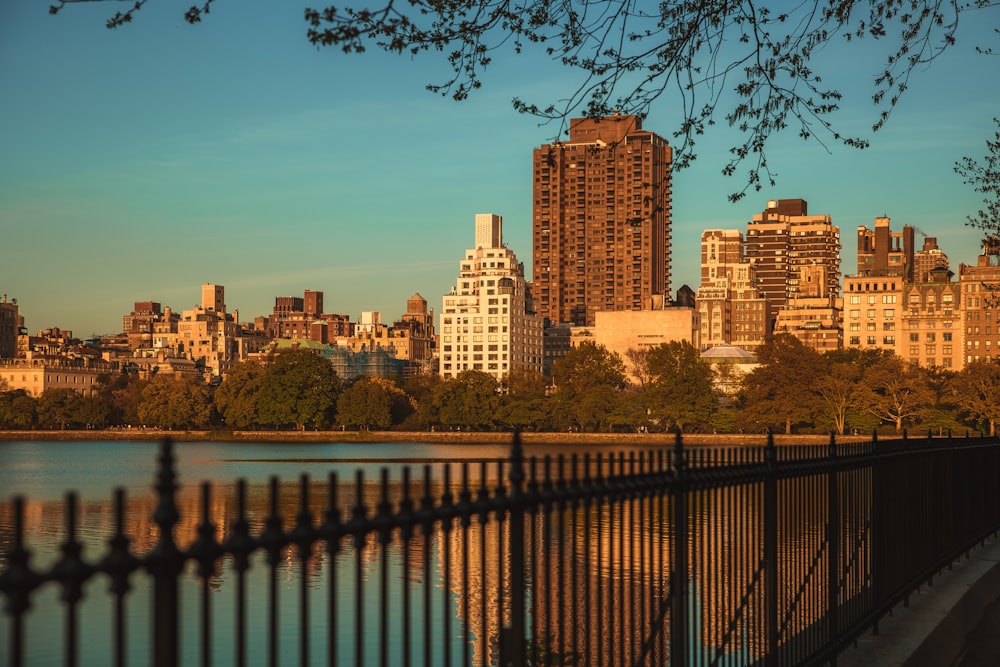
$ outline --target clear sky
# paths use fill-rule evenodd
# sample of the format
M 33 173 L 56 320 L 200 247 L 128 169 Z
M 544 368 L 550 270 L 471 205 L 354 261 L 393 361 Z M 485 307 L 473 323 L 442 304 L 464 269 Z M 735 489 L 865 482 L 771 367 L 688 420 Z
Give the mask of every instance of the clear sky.
M 531 149 L 552 139 L 557 129 L 511 110 L 513 96 L 545 101 L 569 93 L 575 74 L 535 56 L 498 53 L 481 90 L 461 104 L 425 91 L 424 85 L 442 81 L 450 72 L 440 54 L 397 57 L 371 51 L 359 56 L 309 46 L 299 2 L 217 0 L 203 24 L 188 26 L 181 16 L 190 2 L 149 2 L 131 25 L 109 32 L 103 22 L 123 3 L 80 3 L 49 17 L 47 1 L 3 0 L 0 4 L 0 292 L 17 299 L 29 333 L 57 325 L 79 336 L 118 332 L 134 301 L 154 300 L 180 311 L 199 303 L 201 283 L 224 284 L 228 310 L 239 309 L 241 321 L 272 312 L 274 297 L 321 290 L 327 312 L 381 311 L 384 322 L 399 317 L 409 296 L 419 291 L 436 311 L 455 280 L 459 261 L 473 242 L 475 213 L 503 214 L 505 240 L 531 272 Z M 805 198 L 811 214 L 830 214 L 842 231 L 844 273 L 855 272 L 855 228 L 883 214 L 937 237 L 953 265 L 976 262 L 981 235 L 963 224 L 981 201 L 952 170 L 961 155 L 982 157 L 1000 111 L 1000 60 L 975 54 L 975 45 L 997 44 L 998 9 L 964 17 L 956 47 L 916 75 L 889 123 L 865 152 L 801 141 L 791 132 L 768 149 L 778 183 L 731 205 L 725 196 L 743 186 L 742 176 L 720 176 L 732 138 L 723 126 L 702 140 L 696 166 L 673 175 L 673 292 L 684 283 L 697 289 L 699 238 L 705 228 L 741 228 L 773 198 Z M 874 44 L 859 49 L 830 48 L 823 56 L 832 66 L 825 81 L 851 95 L 835 120 L 848 132 L 864 132 L 875 118 L 870 85 L 881 61 L 872 57 Z M 678 115 L 668 95 L 655 107 L 643 126 L 670 139 Z

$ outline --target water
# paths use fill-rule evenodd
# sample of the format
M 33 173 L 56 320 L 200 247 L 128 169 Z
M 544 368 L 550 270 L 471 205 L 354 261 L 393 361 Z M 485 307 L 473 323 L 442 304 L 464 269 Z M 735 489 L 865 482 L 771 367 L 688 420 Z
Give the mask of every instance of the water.
M 344 537 L 334 555 L 315 543 L 304 567 L 294 546 L 285 549 L 273 571 L 257 551 L 247 575 L 248 664 L 266 664 L 269 650 L 276 650 L 279 664 L 299 664 L 301 645 L 308 647 L 308 664 L 325 664 L 331 647 L 342 665 L 378 665 L 384 646 L 387 663 L 420 666 L 497 664 L 495 650 L 501 627 L 510 622 L 510 524 L 473 522 L 465 530 L 454 523 L 449 533 L 436 523 L 432 534 L 385 545 Z M 671 497 L 657 495 L 602 500 L 589 507 L 565 508 L 525 516 L 526 588 L 529 631 L 536 644 L 563 654 L 578 653 L 583 665 L 666 664 L 670 619 L 669 593 L 674 549 Z M 201 481 L 211 482 L 210 514 L 219 542 L 228 538 L 236 512 L 236 478 L 247 479 L 246 513 L 253 535 L 259 535 L 271 510 L 270 477 L 277 477 L 277 510 L 287 532 L 296 524 L 303 474 L 308 475 L 307 504 L 315 525 L 324 519 L 331 472 L 337 474 L 336 498 L 345 522 L 360 499 L 370 514 L 381 499 L 380 471 L 388 470 L 387 498 L 395 508 L 404 496 L 419 504 L 427 471 L 431 497 L 441 498 L 445 469 L 451 473 L 451 493 L 458 497 L 463 469 L 468 471 L 474 498 L 485 462 L 485 487 L 492 491 L 508 474 L 506 445 L 293 443 L 176 443 L 179 488 L 176 497 L 181 517 L 174 534 L 182 549 L 190 545 L 202 520 Z M 0 442 L 0 550 L 7 551 L 13 541 L 12 497 L 26 497 L 25 532 L 35 570 L 50 568 L 66 535 L 65 490 L 78 492 L 77 530 L 85 561 L 94 563 L 107 552 L 107 541 L 116 529 L 111 490 L 120 486 L 126 493 L 124 529 L 136 554 L 148 554 L 159 538 L 153 519 L 157 443 L 111 442 Z M 762 490 L 759 483 L 695 492 L 689 497 L 689 526 L 690 664 L 745 665 L 761 655 L 763 589 Z M 792 480 L 779 486 L 779 502 L 788 516 L 779 533 L 779 558 L 782 563 L 782 623 L 792 632 L 814 623 L 823 607 L 823 519 L 826 491 L 821 477 L 803 486 Z M 236 575 L 228 556 L 206 582 L 199 578 L 192 561 L 181 577 L 181 665 L 198 664 L 203 650 L 219 665 L 235 664 Z M 49 582 L 36 593 L 26 623 L 28 665 L 62 665 L 65 608 L 57 585 Z M 80 665 L 111 665 L 113 605 L 105 575 L 89 581 L 80 610 Z M 127 664 L 149 663 L 151 593 L 147 576 L 134 575 L 127 601 Z M 201 646 L 199 620 L 203 603 L 211 606 L 211 646 Z M 0 627 L 0 666 L 7 665 L 11 623 L 5 618 Z M 574 453 L 572 446 L 527 447 L 529 457 Z M 278 613 L 272 641 L 267 610 L 273 598 Z M 587 445 L 589 454 L 611 454 L 611 448 Z M 410 486 L 401 484 L 404 467 L 412 468 Z
M 505 613 L 496 609 L 496 591 L 486 591 L 486 581 L 497 577 L 492 559 L 489 572 L 480 571 L 481 556 L 504 541 L 495 530 L 473 526 L 469 537 L 458 540 L 457 530 L 446 543 L 437 529 L 427 550 L 429 568 L 419 568 L 425 550 L 422 536 L 405 547 L 395 543 L 383 550 L 364 544 L 361 558 L 348 537 L 343 551 L 334 558 L 317 544 L 304 574 L 291 547 L 277 566 L 278 641 L 282 664 L 297 664 L 299 657 L 300 590 L 303 577 L 307 578 L 311 663 L 325 663 L 329 635 L 335 631 L 342 664 L 356 664 L 359 650 L 353 639 L 359 634 L 365 664 L 376 664 L 379 647 L 387 643 L 377 627 L 379 596 L 377 588 L 385 568 L 391 602 L 388 643 L 390 664 L 400 664 L 403 648 L 398 638 L 406 616 L 414 636 L 410 650 L 413 665 L 423 665 L 424 643 L 432 642 L 430 664 L 440 664 L 446 649 L 455 664 L 483 664 Z M 247 479 L 247 508 L 252 534 L 260 533 L 269 510 L 269 478 L 278 477 L 278 507 L 287 532 L 300 508 L 300 476 L 310 475 L 309 506 L 317 523 L 326 508 L 328 475 L 333 471 L 339 478 L 338 502 L 348 512 L 358 497 L 358 470 L 365 480 L 359 495 L 370 508 L 379 501 L 381 470 L 388 469 L 393 504 L 407 491 L 398 484 L 404 467 L 412 467 L 411 498 L 420 499 L 425 466 L 434 480 L 433 495 L 441 496 L 444 467 L 450 467 L 456 495 L 463 463 L 477 484 L 482 462 L 487 462 L 488 485 L 496 487 L 500 461 L 509 456 L 509 446 L 411 443 L 373 444 L 313 443 L 175 443 L 180 519 L 175 536 L 182 548 L 190 544 L 201 516 L 200 482 L 212 482 L 211 519 L 218 527 L 217 539 L 224 540 L 235 514 L 235 479 Z M 13 539 L 12 497 L 26 498 L 25 531 L 33 569 L 48 569 L 60 556 L 59 546 L 66 537 L 65 492 L 72 489 L 78 496 L 77 537 L 84 545 L 83 560 L 94 563 L 104 555 L 115 524 L 111 489 L 121 487 L 126 493 L 125 531 L 138 555 L 150 552 L 159 537 L 151 518 L 157 500 L 153 488 L 159 443 L 110 441 L 106 442 L 2 442 L 0 450 L 0 549 L 7 551 Z M 27 622 L 28 665 L 45 665 L 61 663 L 65 607 L 59 600 L 59 586 L 50 582 L 36 592 Z M 113 597 L 106 594 L 108 580 L 102 575 L 89 580 L 80 609 L 80 665 L 110 664 Z M 235 577 L 227 557 L 209 583 L 213 622 L 211 654 L 216 664 L 232 664 L 234 651 Z M 266 613 L 270 584 L 263 552 L 252 559 L 247 588 L 250 664 L 263 661 L 269 646 Z M 129 664 L 148 663 L 150 591 L 146 576 L 133 576 L 126 629 Z M 191 562 L 182 580 L 182 665 L 198 662 L 201 585 Z M 332 631 L 326 624 L 328 576 L 334 571 L 341 582 L 337 595 L 338 619 Z M 399 606 L 404 582 L 427 594 L 415 592 L 410 611 Z M 532 447 L 530 455 L 569 453 L 567 447 Z M 474 564 L 471 572 L 463 575 L 456 564 L 466 557 Z M 0 628 L 0 645 L 9 646 L 9 621 Z M 354 582 L 360 579 L 365 589 L 358 599 Z M 367 619 L 360 630 L 355 620 L 362 615 Z M 0 666 L 10 659 L 4 649 Z

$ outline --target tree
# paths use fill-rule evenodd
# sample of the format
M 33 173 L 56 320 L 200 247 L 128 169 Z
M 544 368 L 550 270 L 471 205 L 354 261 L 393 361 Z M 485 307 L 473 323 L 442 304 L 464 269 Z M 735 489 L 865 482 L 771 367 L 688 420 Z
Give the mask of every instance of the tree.
M 816 395 L 813 388 L 824 371 L 822 359 L 817 352 L 805 346 L 791 334 L 778 334 L 768 338 L 756 353 L 761 365 L 745 376 L 743 384 L 744 419 L 758 428 L 769 428 L 782 423 L 785 433 L 791 433 L 793 424 L 812 424 L 818 409 Z
M 832 421 L 833 427 L 837 434 L 844 435 L 849 410 L 856 405 L 856 388 L 861 376 L 861 371 L 856 365 L 840 362 L 836 362 L 829 366 L 825 375 L 818 378 L 814 389 L 821 399 L 822 411 L 823 415 Z
M 258 407 L 266 370 L 262 365 L 254 361 L 245 361 L 233 366 L 226 375 L 224 380 L 215 391 L 213 399 L 216 408 L 226 425 L 233 428 L 255 429 L 260 422 Z
M 855 427 L 861 426 L 864 420 L 858 418 L 859 411 L 864 411 L 856 392 L 862 373 L 867 369 L 893 353 L 876 349 L 846 348 L 827 351 L 821 356 L 825 366 L 825 373 L 817 380 L 814 389 L 820 400 L 821 415 L 828 419 L 837 434 L 845 434 L 849 418 Z M 864 426 L 870 425 L 865 421 Z
M 628 365 L 630 373 L 636 380 L 640 389 L 644 389 L 648 385 L 651 380 L 649 376 L 647 359 L 649 350 L 648 348 L 629 348 L 625 353 L 625 359 Z
M 268 367 L 262 385 L 258 406 L 260 422 L 278 427 L 294 427 L 302 431 L 307 427 L 326 428 L 333 422 L 337 400 L 341 391 L 340 382 L 332 366 L 326 359 L 307 350 L 291 350 L 280 353 L 272 365 Z
M 905 423 L 913 421 L 935 402 L 925 371 L 915 364 L 906 362 L 895 356 L 889 356 L 865 370 L 857 390 L 857 399 L 867 412 L 881 419 L 893 423 L 898 434 Z
M 467 370 L 459 373 L 457 377 L 446 380 L 436 387 L 432 398 L 440 423 L 446 426 L 471 428 L 480 430 L 493 427 L 497 419 L 499 404 L 496 379 L 491 375 L 479 370 Z
M 975 419 L 987 421 L 989 425 L 989 433 L 991 437 L 996 435 L 996 426 L 1000 418 L 1000 365 L 997 361 L 977 360 L 964 367 L 951 381 L 950 390 L 955 404 Z
M 433 394 L 437 386 L 443 382 L 441 376 L 435 373 L 431 375 L 422 375 L 411 377 L 404 382 L 403 390 L 408 395 L 415 406 L 415 412 L 406 420 L 403 426 L 411 425 L 417 428 L 427 428 L 440 423 L 437 414 L 437 409 L 432 400 Z
M 846 49 L 868 39 L 881 46 L 871 98 L 875 102 L 872 130 L 879 131 L 907 88 L 910 77 L 955 43 L 960 14 L 993 7 L 991 0 L 962 3 L 945 0 L 850 0 L 779 5 L 775 10 L 759 0 L 650 3 L 639 0 L 579 0 L 567 3 L 561 0 L 411 0 L 406 3 L 386 1 L 304 9 L 308 40 L 314 45 L 334 47 L 346 53 L 362 53 L 370 47 L 410 57 L 426 51 L 442 53 L 453 71 L 444 80 L 426 85 L 429 91 L 462 101 L 482 86 L 484 72 L 498 55 L 530 53 L 548 58 L 572 71 L 566 90 L 553 94 L 556 100 L 513 99 L 514 109 L 565 125 L 581 108 L 588 117 L 620 113 L 646 116 L 661 97 L 675 103 L 680 120 L 675 130 L 674 167 L 687 168 L 696 157 L 696 140 L 720 118 L 741 134 L 721 169 L 730 176 L 748 161 L 746 186 L 730 196 L 734 201 L 774 179 L 767 158 L 767 145 L 774 135 L 789 130 L 823 145 L 830 141 L 857 148 L 868 147 L 867 138 L 841 134 L 831 120 L 843 100 L 841 92 L 823 83 L 825 70 L 839 68 L 839 58 L 820 58 L 842 37 Z M 107 19 L 109 29 L 128 24 L 147 0 L 141 0 Z M 183 15 L 189 23 L 201 22 L 215 0 L 200 0 Z M 80 0 L 60 0 L 49 9 L 54 14 Z
M 44 428 L 56 428 L 63 430 L 68 427 L 75 428 L 81 425 L 80 415 L 82 406 L 82 396 L 73 389 L 63 388 L 51 388 L 43 391 L 38 400 L 37 406 L 38 424 Z
M 32 429 L 36 423 L 36 407 L 37 401 L 23 389 L 0 392 L 0 428 L 22 430 Z
M 650 380 L 644 391 L 644 399 L 651 416 L 666 424 L 672 424 L 682 431 L 685 425 L 709 422 L 716 404 L 713 383 L 713 372 L 711 367 L 691 344 L 685 341 L 670 341 L 649 349 L 646 356 L 646 367 Z
M 582 430 L 599 430 L 608 425 L 608 419 L 617 407 L 618 396 L 626 385 L 624 363 L 620 355 L 610 352 L 603 346 L 590 341 L 585 341 L 570 349 L 565 356 L 554 363 L 551 372 L 552 380 L 556 389 L 553 420 L 557 426 Z
M 372 427 L 387 428 L 391 425 L 390 406 L 391 400 L 380 385 L 370 381 L 365 377 L 361 377 L 350 385 L 338 398 L 337 407 L 338 422 L 346 426 L 356 426 L 366 430 Z
M 511 428 L 516 427 L 528 430 L 543 430 L 550 426 L 550 402 L 546 394 L 548 382 L 542 374 L 534 371 L 516 370 L 509 373 L 501 383 L 502 391 L 498 416 L 499 421 Z
M 955 164 L 955 172 L 962 176 L 965 184 L 972 186 L 975 191 L 984 195 L 984 208 L 978 211 L 975 216 L 968 216 L 968 225 L 985 231 L 991 235 L 1000 234 L 1000 118 L 993 118 L 994 122 L 998 127 L 993 139 L 986 142 L 988 152 L 982 163 L 977 160 L 967 156 Z
M 198 378 L 189 378 L 171 374 L 164 374 L 155 376 L 144 385 L 137 409 L 140 424 L 168 429 L 189 428 L 203 428 L 210 425 L 212 416 L 212 400 L 208 389 Z

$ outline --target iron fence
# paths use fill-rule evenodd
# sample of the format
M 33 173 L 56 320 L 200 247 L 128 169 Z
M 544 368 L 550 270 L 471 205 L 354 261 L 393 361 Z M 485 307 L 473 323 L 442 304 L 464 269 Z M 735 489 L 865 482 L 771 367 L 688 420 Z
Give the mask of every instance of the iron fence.
M 126 527 L 125 494 L 115 490 L 113 526 L 102 558 L 86 561 L 77 529 L 78 498 L 68 493 L 59 559 L 48 568 L 33 567 L 25 527 L 25 498 L 12 500 L 13 532 L 3 556 L 0 589 L 6 600 L 10 666 L 31 664 L 24 640 L 34 597 L 53 583 L 64 609 L 62 651 L 64 665 L 80 664 L 81 603 L 91 581 L 106 578 L 111 606 L 108 654 L 113 665 L 135 663 L 135 643 L 148 641 L 148 654 L 137 664 L 462 665 L 801 665 L 829 663 L 860 634 L 878 626 L 878 619 L 1000 526 L 1000 448 L 992 438 L 912 438 L 819 446 L 741 446 L 685 447 L 679 434 L 672 448 L 526 459 L 517 433 L 508 460 L 444 467 L 438 479 L 428 464 L 416 478 L 407 467 L 396 481 L 384 471 L 373 489 L 359 471 L 353 480 L 298 481 L 294 513 L 285 507 L 290 491 L 272 477 L 266 498 L 248 497 L 246 482 L 238 481 L 224 518 L 211 484 L 201 485 L 197 506 L 179 507 L 172 442 L 161 442 L 151 521 L 156 530 L 151 549 L 139 549 Z M 129 605 L 137 595 L 149 601 L 148 613 Z M 135 616 L 148 617 L 148 630 L 133 631 Z

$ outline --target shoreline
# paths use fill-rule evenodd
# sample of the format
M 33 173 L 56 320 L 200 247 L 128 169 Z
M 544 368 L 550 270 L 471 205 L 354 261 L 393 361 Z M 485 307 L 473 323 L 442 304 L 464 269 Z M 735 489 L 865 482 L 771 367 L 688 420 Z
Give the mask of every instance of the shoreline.
M 388 443 L 411 442 L 447 444 L 505 444 L 511 442 L 512 432 L 440 431 L 200 431 L 171 431 L 155 429 L 111 429 L 107 430 L 56 430 L 0 431 L 0 441 L 102 441 L 113 440 L 149 442 L 168 437 L 180 442 L 223 442 L 368 443 Z M 633 433 L 521 432 L 522 442 L 526 444 L 561 445 L 584 444 L 613 444 L 663 447 L 674 445 L 675 435 L 671 433 Z M 763 445 L 766 441 L 764 434 L 684 434 L 684 444 L 699 445 Z M 777 445 L 829 444 L 829 435 L 794 435 L 774 434 L 774 440 Z M 869 440 L 870 436 L 845 436 L 837 436 L 837 443 L 862 442 Z

